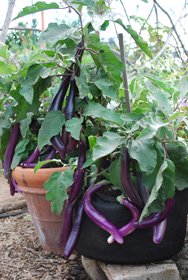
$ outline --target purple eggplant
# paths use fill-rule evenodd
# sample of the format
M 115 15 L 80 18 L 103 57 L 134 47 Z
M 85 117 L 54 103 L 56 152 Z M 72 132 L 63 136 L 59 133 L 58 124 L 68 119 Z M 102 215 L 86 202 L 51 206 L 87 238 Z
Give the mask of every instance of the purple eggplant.
M 21 135 L 20 130 L 20 125 L 21 124 L 17 123 L 13 125 L 12 128 L 9 140 L 6 149 L 4 157 L 4 161 L 3 165 L 4 169 L 4 174 L 5 178 L 8 178 L 10 171 L 13 158 L 16 146 L 17 145 Z
M 100 227 L 112 235 L 115 241 L 122 245 L 123 242 L 123 238 L 119 231 L 115 226 L 114 224 L 113 224 L 94 208 L 91 202 L 92 196 L 94 193 L 101 189 L 105 187 L 107 187 L 107 185 L 103 183 L 98 183 L 100 184 L 96 184 L 89 187 L 86 192 L 83 199 L 84 206 L 84 210 L 88 217 L 95 223 Z
M 53 137 L 52 137 L 50 141 L 54 149 L 57 150 L 62 160 L 65 160 L 66 154 L 66 148 L 62 140 L 60 135 L 57 136 Z
M 78 87 L 77 87 L 75 79 L 72 79 L 70 82 L 70 87 L 67 103 L 64 110 L 65 116 L 65 120 L 71 120 L 74 115 L 75 99 L 75 98 L 78 94 L 79 90 L 78 92 Z
M 167 200 L 165 208 L 161 213 L 157 213 L 152 215 L 151 217 L 147 217 L 147 218 L 140 222 L 137 222 L 134 224 L 136 228 L 147 228 L 153 226 L 154 226 L 159 223 L 166 219 L 172 208 L 174 204 L 174 200 L 175 199 L 171 198 Z
M 133 203 L 140 208 L 143 208 L 143 204 L 141 199 L 136 189 L 131 180 L 129 167 L 130 163 L 130 160 L 127 148 L 123 153 L 121 163 L 121 176 L 122 184 L 126 193 L 128 197 L 132 202 Z
M 130 222 L 124 226 L 119 229 L 120 234 L 124 237 L 128 235 L 133 232 L 136 228 L 135 229 L 134 223 L 139 220 L 140 214 L 140 210 L 138 208 L 125 198 L 121 198 L 120 203 L 122 204 L 131 211 L 132 215 L 132 218 Z M 113 243 L 115 241 L 112 235 L 107 240 L 109 244 Z
M 83 215 L 83 204 L 82 201 L 77 211 L 73 227 L 68 239 L 66 245 L 64 249 L 64 256 L 65 258 L 69 258 L 76 246 L 77 241 L 79 236 L 80 228 Z
M 156 244 L 160 244 L 163 239 L 164 235 L 166 231 L 167 225 L 167 219 L 164 219 L 163 221 L 158 224 L 154 225 L 153 228 L 153 242 Z
M 39 151 L 38 147 L 36 147 L 32 154 L 22 163 L 34 163 L 38 158 L 40 153 L 40 149 Z
M 80 141 L 79 154 L 77 168 L 74 174 L 74 182 L 71 187 L 70 189 L 69 198 L 65 206 L 64 211 L 64 217 L 63 236 L 63 244 L 65 245 L 69 237 L 72 227 L 73 215 L 73 211 L 74 205 L 76 201 L 83 186 L 84 181 L 85 171 L 82 167 L 85 162 L 86 158 L 86 150 L 85 145 L 84 143 Z
M 36 165 L 36 163 L 21 163 L 20 166 L 24 168 L 34 168 Z

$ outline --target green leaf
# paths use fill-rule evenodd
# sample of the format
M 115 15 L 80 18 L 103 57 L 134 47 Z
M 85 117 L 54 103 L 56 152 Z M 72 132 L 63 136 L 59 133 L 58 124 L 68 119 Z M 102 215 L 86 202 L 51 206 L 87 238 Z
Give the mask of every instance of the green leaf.
M 147 83 L 148 89 L 149 89 L 151 94 L 158 104 L 159 107 L 164 114 L 171 115 L 173 113 L 171 105 L 169 100 L 168 99 L 166 94 L 164 93 L 166 92 L 161 92 L 159 89 L 149 82 Z
M 129 152 L 131 157 L 132 158 L 138 161 L 141 171 L 148 173 L 146 174 L 151 174 L 154 170 L 157 163 L 157 153 L 155 149 L 154 148 L 154 143 L 155 143 L 153 139 L 137 139 L 135 140 L 131 140 L 128 145 Z
M 90 91 L 88 84 L 88 73 L 86 69 L 82 66 L 81 67 L 80 76 L 78 77 L 76 77 L 76 82 L 79 90 L 79 94 L 82 99 L 87 96 Z
M 164 82 L 162 81 L 157 77 L 149 75 L 145 75 L 145 77 L 151 81 L 154 85 L 163 90 L 171 94 L 173 93 L 174 89 L 170 87 Z
M 175 141 L 171 143 L 168 143 L 167 146 L 167 150 L 169 158 L 171 159 L 175 166 L 175 183 L 176 187 L 178 190 L 182 190 L 186 188 L 188 188 L 188 152 L 187 148 L 183 142 Z
M 37 12 L 43 11 L 51 9 L 58 9 L 60 8 L 58 4 L 54 2 L 50 3 L 47 3 L 39 1 L 40 2 L 36 2 L 34 5 L 30 6 L 27 6 L 23 8 L 13 20 L 15 20 L 24 16 L 25 16 L 36 13 Z
M 33 86 L 35 85 L 38 80 L 40 76 L 40 73 L 43 67 L 41 65 L 37 64 L 30 66 L 27 73 L 26 79 L 23 80 L 21 84 L 20 95 L 22 95 L 29 104 L 32 104 L 34 95 L 34 90 Z
M 0 43 L 0 57 L 7 59 L 8 57 L 8 46 L 6 45 L 1 44 L 3 45 L 1 45 Z
M 123 124 L 123 121 L 120 114 L 102 106 L 101 104 L 93 102 L 90 102 L 90 103 L 84 106 L 84 110 L 83 114 L 86 116 L 91 116 L 111 122 L 116 124 L 121 125 Z
M 78 118 L 74 117 L 71 119 L 66 121 L 65 124 L 67 132 L 70 132 L 72 137 L 77 140 L 81 139 L 80 138 L 80 132 L 82 127 L 83 119 L 84 118 Z
M 48 113 L 47 114 L 43 122 L 39 131 L 38 140 L 38 146 L 40 150 L 47 144 L 50 144 L 50 139 L 54 136 L 58 135 L 61 132 L 62 128 L 62 127 L 65 123 L 65 119 L 63 113 L 60 111 L 52 111 Z
M 71 28 L 69 25 L 62 23 L 63 24 L 54 23 L 50 23 L 45 31 L 41 33 L 40 38 L 40 40 L 46 42 L 50 43 L 50 45 L 52 45 L 59 42 L 59 41 L 64 39 L 68 37 L 68 38 L 72 37 L 74 32 L 75 32 L 75 28 Z
M 115 88 L 114 88 L 112 83 L 108 80 L 103 78 L 99 79 L 95 82 L 95 84 L 101 91 L 102 91 L 103 95 L 109 97 L 113 100 L 117 101 L 117 92 Z
M 95 50 L 96 54 L 93 52 L 91 52 L 91 55 L 97 67 L 101 68 L 102 70 L 109 78 L 114 84 L 115 87 L 119 87 L 122 81 L 122 78 L 121 78 L 124 67 L 120 60 L 113 52 L 108 45 L 102 42 L 101 43 L 98 35 L 92 33 L 89 37 L 88 48 Z
M 109 25 L 110 21 L 109 20 L 105 20 L 101 26 L 100 29 L 102 31 L 106 31 L 106 30 Z
M 25 138 L 28 130 L 29 130 L 29 126 L 31 123 L 33 114 L 32 112 L 28 112 L 27 114 L 27 118 L 26 118 L 20 122 L 20 129 L 22 137 Z
M 61 172 L 57 172 L 53 173 L 45 184 L 44 186 L 47 191 L 46 195 L 46 199 L 51 202 L 51 209 L 53 213 L 59 215 L 63 209 L 64 203 L 68 198 L 67 188 L 71 186 L 73 183 L 73 177 L 74 171 L 70 169 L 68 169 L 66 170 Z
M 117 147 L 125 141 L 124 137 L 122 137 L 118 134 L 113 132 L 105 132 L 103 135 L 103 136 L 97 138 L 96 144 L 93 148 L 93 155 L 92 157 L 94 161 L 107 155 L 112 153 Z
M 110 166 L 109 170 L 110 180 L 113 185 L 114 186 L 118 187 L 122 192 L 123 190 L 123 188 L 121 178 L 121 162 L 119 158 L 118 160 L 114 161 Z
M 62 161 L 57 159 L 48 159 L 50 160 L 46 160 L 38 162 L 34 169 L 34 173 L 36 173 L 40 168 L 49 163 L 55 163 L 53 162 L 57 163 L 61 163 L 62 165 Z
M 4 62 L 0 60 L 0 74 L 3 75 L 7 75 L 12 73 L 16 71 L 16 67 L 12 64 Z
M 95 8 L 96 6 L 95 1 L 93 0 L 74 0 L 70 2 L 73 4 L 77 4 L 82 6 L 86 6 L 91 8 Z
M 22 140 L 17 144 L 14 155 L 13 160 L 11 166 L 12 171 L 21 161 L 27 157 L 29 152 L 28 153 L 27 147 L 29 143 L 29 140 L 28 139 L 24 139 Z
M 143 40 L 141 36 L 139 36 L 139 35 L 135 30 L 134 31 L 130 25 L 126 25 L 126 26 L 124 25 L 121 19 L 117 19 L 116 21 L 115 19 L 115 22 L 122 26 L 127 33 L 129 33 L 134 40 L 135 42 L 140 48 L 148 57 L 152 58 L 152 53 L 149 47 L 147 42 Z
M 152 189 L 150 196 L 143 210 L 141 215 L 140 220 L 154 212 L 156 212 L 160 209 L 161 211 L 164 207 L 164 204 L 167 198 L 172 197 L 173 197 L 174 193 L 175 193 L 174 180 L 175 169 L 174 165 L 171 160 L 165 159 L 167 160 L 164 160 L 157 174 L 155 184 Z M 157 204 L 157 209 L 156 207 Z

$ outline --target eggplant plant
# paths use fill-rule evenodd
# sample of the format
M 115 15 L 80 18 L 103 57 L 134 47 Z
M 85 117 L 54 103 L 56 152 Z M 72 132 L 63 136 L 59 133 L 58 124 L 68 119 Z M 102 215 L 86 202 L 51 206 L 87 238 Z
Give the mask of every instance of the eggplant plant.
M 129 26 L 125 25 L 121 19 L 112 17 L 107 1 L 96 1 L 72 0 L 62 6 L 55 3 L 36 2 L 33 6 L 26 7 L 17 15 L 16 19 L 36 12 L 52 9 L 71 9 L 79 19 L 77 26 L 70 26 L 66 23 L 58 24 L 51 24 L 41 35 L 41 40 L 45 41 L 46 47 L 42 49 L 35 49 L 18 57 L 12 57 L 6 45 L 0 47 L 0 69 L 2 76 L 0 80 L 0 90 L 3 95 L 1 99 L 0 142 L 0 155 L 2 160 L 5 176 L 9 181 L 12 195 L 19 190 L 11 175 L 12 170 L 19 165 L 24 168 L 32 168 L 36 169 L 62 164 L 70 167 L 63 174 L 63 184 L 60 172 L 53 174 L 45 184 L 47 200 L 51 202 L 52 211 L 58 215 L 64 207 L 65 219 L 63 233 L 65 249 L 64 256 L 69 257 L 76 245 L 83 213 L 84 212 L 99 226 L 109 233 L 108 243 L 117 242 L 121 244 L 126 240 L 126 236 L 139 228 L 153 227 L 153 239 L 154 243 L 160 243 L 165 233 L 166 221 L 173 205 L 173 200 L 176 190 L 182 190 L 188 187 L 188 148 L 187 137 L 188 125 L 186 101 L 188 89 L 187 77 L 168 79 L 168 73 L 149 73 L 139 72 L 127 82 L 130 86 L 126 88 L 127 79 L 126 66 L 123 59 L 124 55 L 121 42 L 114 50 L 105 42 L 101 38 L 92 21 L 84 23 L 82 16 L 86 7 L 91 15 L 106 13 L 106 17 L 99 28 L 104 32 L 112 23 L 121 27 L 123 32 L 127 33 L 148 58 L 152 60 L 152 53 L 147 43 Z M 133 214 L 130 222 L 119 229 L 94 208 L 92 204 L 92 195 L 104 189 L 119 189 L 117 200 Z M 74 205 L 80 201 L 76 211 Z M 70 187 L 70 192 L 65 191 Z

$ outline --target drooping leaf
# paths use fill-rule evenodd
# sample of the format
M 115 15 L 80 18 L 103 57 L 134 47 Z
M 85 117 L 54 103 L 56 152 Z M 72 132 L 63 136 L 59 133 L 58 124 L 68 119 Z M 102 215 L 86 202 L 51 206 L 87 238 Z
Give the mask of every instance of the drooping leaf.
M 84 108 L 84 115 L 87 116 L 91 116 L 111 122 L 117 124 L 122 125 L 123 123 L 123 121 L 121 117 L 121 114 L 104 107 L 101 104 L 93 102 L 89 102 L 91 103 L 85 105 Z
M 78 77 L 76 77 L 76 83 L 78 87 L 79 91 L 79 94 L 82 99 L 87 96 L 90 91 L 88 84 L 88 74 L 87 70 L 83 67 L 81 66 L 80 76 Z
M 111 182 L 113 185 L 114 186 L 118 187 L 122 192 L 123 190 L 123 188 L 121 178 L 121 163 L 120 159 L 113 161 L 111 165 L 110 164 L 109 172 L 110 178 L 109 178 Z
M 18 143 L 16 147 L 14 156 L 12 161 L 11 168 L 12 169 L 14 169 L 23 159 L 27 158 L 27 157 L 29 153 L 29 151 L 27 149 L 29 142 L 29 140 L 28 139 L 24 139 L 22 140 Z
M 33 114 L 32 112 L 28 112 L 27 114 L 27 118 L 26 118 L 20 122 L 20 129 L 22 137 L 25 138 L 28 130 L 29 130 L 29 126 L 31 123 Z
M 95 84 L 96 86 L 102 91 L 103 95 L 109 97 L 113 100 L 117 101 L 117 92 L 115 88 L 114 88 L 112 83 L 111 83 L 107 80 L 103 78 L 99 79 L 95 82 Z
M 16 68 L 15 65 L 12 64 L 12 66 L 9 62 L 8 64 L 5 62 L 0 60 L 0 74 L 3 75 L 7 75 L 13 73 L 15 70 L 16 72 Z
M 34 95 L 34 90 L 33 86 L 35 85 L 39 78 L 40 74 L 41 71 L 43 67 L 41 65 L 37 64 L 36 64 L 29 67 L 26 78 L 23 80 L 21 84 L 20 95 L 22 95 L 29 104 L 32 104 Z
M 39 1 L 37 2 L 33 5 L 31 6 L 27 6 L 23 8 L 13 20 L 15 20 L 24 16 L 30 15 L 35 13 L 38 12 L 47 10 L 52 9 L 56 9 L 60 8 L 58 4 L 54 2 L 50 3 L 42 2 L 43 1 Z
M 101 31 L 106 31 L 107 27 L 108 27 L 110 22 L 108 21 L 110 20 L 105 20 L 101 26 L 101 28 L 100 26 Z
M 125 139 L 118 134 L 113 132 L 108 132 L 108 131 L 104 133 L 103 136 L 97 138 L 96 144 L 93 148 L 93 155 L 92 157 L 94 161 L 107 155 L 112 153 L 119 145 L 123 143 Z
M 129 33 L 134 40 L 135 42 L 140 48 L 148 57 L 152 58 L 152 53 L 149 47 L 147 42 L 143 40 L 141 36 L 134 30 L 132 28 L 130 25 L 124 25 L 121 19 L 117 19 L 116 21 L 115 19 L 115 22 L 122 26 L 127 33 Z
M 66 39 L 67 37 L 71 38 L 74 33 L 76 29 L 74 28 L 72 28 L 68 25 L 64 23 L 60 24 L 56 23 L 50 23 L 45 31 L 41 33 L 40 38 L 40 40 L 46 42 L 50 43 L 50 45 L 59 44 L 57 43 L 61 41 L 60 40 Z
M 168 159 L 164 160 L 157 174 L 155 183 L 153 187 L 149 198 L 142 212 L 140 219 L 141 220 L 145 217 L 151 214 L 151 213 L 161 211 L 164 207 L 167 198 L 173 197 L 175 192 L 174 176 L 175 174 L 175 167 L 172 161 Z
M 146 139 L 142 138 L 144 139 L 137 139 L 129 141 L 128 147 L 131 158 L 132 158 L 138 161 L 141 171 L 142 171 L 148 174 L 151 174 L 154 170 L 157 163 L 157 153 L 155 149 L 154 150 L 154 145 L 155 143 L 153 139 Z
M 67 132 L 70 132 L 72 137 L 77 140 L 81 139 L 80 138 L 80 132 L 82 127 L 83 119 L 84 118 L 78 118 L 74 117 L 71 119 L 66 121 L 65 124 Z
M 73 177 L 74 171 L 70 169 L 67 169 L 67 170 L 60 172 L 56 172 L 51 175 L 47 182 L 45 182 L 45 189 L 47 190 L 46 197 L 47 200 L 50 201 L 52 213 L 59 215 L 61 212 L 63 208 L 64 203 L 68 198 L 67 188 L 71 186 L 73 182 Z
M 46 116 L 43 122 L 39 131 L 38 140 L 38 146 L 40 150 L 45 146 L 45 145 L 50 144 L 50 139 L 54 136 L 58 135 L 61 132 L 62 128 L 62 127 L 65 123 L 65 119 L 63 113 L 60 111 L 50 111 Z

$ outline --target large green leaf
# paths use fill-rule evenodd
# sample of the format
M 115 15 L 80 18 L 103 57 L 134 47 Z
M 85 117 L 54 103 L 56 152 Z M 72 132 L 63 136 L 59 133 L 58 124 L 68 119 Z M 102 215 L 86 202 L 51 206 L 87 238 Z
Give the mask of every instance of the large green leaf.
M 99 79 L 95 82 L 95 84 L 101 91 L 102 91 L 103 95 L 109 97 L 113 100 L 117 101 L 117 92 L 115 88 L 114 88 L 112 83 L 108 80 L 103 78 Z
M 50 43 L 50 45 L 52 45 L 59 42 L 64 39 L 68 37 L 69 38 L 71 38 L 71 34 L 73 35 L 74 31 L 75 33 L 75 28 L 71 28 L 71 27 L 64 23 L 60 24 L 54 23 L 50 23 L 45 31 L 41 33 L 40 40 L 46 42 Z
M 66 170 L 61 172 L 56 172 L 51 175 L 47 182 L 45 182 L 45 189 L 47 190 L 46 197 L 47 200 L 50 201 L 51 205 L 51 209 L 53 213 L 59 215 L 61 212 L 63 208 L 64 203 L 68 198 L 67 188 L 71 186 L 73 183 L 73 174 L 74 174 L 73 170 L 69 169 Z
M 165 160 L 164 160 L 157 174 L 155 183 L 153 187 L 149 198 L 143 210 L 141 215 L 140 220 L 154 212 L 161 211 L 164 207 L 164 202 L 165 204 L 167 198 L 172 197 L 174 196 L 175 190 L 174 179 L 175 171 L 175 167 L 172 161 L 168 159 L 167 159 Z
M 70 132 L 72 137 L 77 140 L 81 139 L 80 138 L 80 132 L 82 127 L 83 119 L 84 118 L 78 118 L 74 117 L 71 119 L 66 121 L 65 124 L 67 132 Z
M 89 77 L 89 73 L 88 72 L 85 68 L 81 66 L 80 76 L 78 77 L 76 77 L 76 82 L 79 90 L 79 94 L 82 99 L 87 96 L 90 91 L 88 84 Z
M 142 171 L 148 174 L 151 174 L 154 170 L 156 166 L 157 162 L 157 153 L 155 149 L 154 150 L 154 145 L 155 143 L 153 139 L 148 139 L 142 138 L 140 139 L 130 140 L 128 146 L 129 151 L 131 158 L 132 158 L 138 161 L 141 171 Z
M 27 149 L 29 142 L 29 140 L 28 139 L 24 139 L 22 140 L 18 143 L 16 147 L 15 152 L 11 166 L 11 169 L 14 169 L 23 159 L 27 158 L 27 157 L 29 153 L 29 151 Z
M 42 2 L 43 1 L 39 1 L 37 2 L 33 5 L 31 6 L 27 6 L 23 8 L 13 20 L 15 20 L 24 16 L 25 16 L 36 13 L 37 12 L 43 11 L 51 9 L 56 9 L 60 8 L 58 4 L 54 2 L 50 3 Z
M 113 52 L 107 44 L 100 42 L 100 41 L 99 37 L 95 34 L 91 33 L 89 37 L 88 48 L 95 50 L 95 52 L 91 52 L 91 55 L 94 61 L 98 68 L 101 68 L 102 70 L 109 78 L 113 83 L 115 87 L 119 87 L 120 83 L 121 85 L 122 80 L 121 78 L 124 67 L 120 60 Z
M 84 113 L 82 113 L 86 116 L 91 116 L 111 122 L 116 124 L 121 125 L 123 124 L 123 121 L 121 117 L 121 114 L 113 111 L 109 109 L 102 106 L 101 104 L 93 102 L 89 102 L 91 103 L 85 105 L 84 108 Z
M 123 188 L 121 178 L 121 163 L 120 159 L 113 161 L 111 165 L 110 166 L 109 170 L 110 180 L 113 185 L 117 187 L 121 190 L 123 191 Z
M 93 155 L 92 157 L 94 161 L 107 155 L 112 153 L 117 147 L 125 141 L 124 137 L 122 137 L 118 134 L 113 132 L 105 132 L 103 135 L 103 136 L 97 138 L 96 144 L 93 148 Z
M 188 78 L 187 76 L 183 76 L 180 80 L 178 84 L 178 88 L 180 91 L 181 92 L 181 96 L 182 98 L 188 94 Z
M 16 68 L 15 65 L 8 63 L 8 64 L 5 62 L 0 60 L 0 73 L 1 75 L 5 75 L 12 74 L 15 70 L 16 72 Z
M 27 115 L 27 117 L 23 120 L 20 122 L 20 129 L 22 137 L 25 138 L 28 130 L 29 130 L 29 126 L 32 120 L 33 113 L 32 112 L 28 112 Z
M 38 140 L 38 146 L 40 150 L 47 144 L 50 144 L 50 139 L 54 136 L 58 135 L 62 130 L 62 127 L 65 123 L 65 119 L 63 113 L 60 111 L 50 111 L 46 116 L 43 122 L 39 131 Z
M 22 95 L 29 104 L 32 104 L 34 95 L 34 90 L 33 86 L 35 85 L 38 80 L 40 76 L 40 73 L 43 67 L 41 65 L 37 64 L 30 66 L 27 73 L 26 79 L 23 80 L 21 84 L 20 95 Z
M 167 146 L 168 155 L 170 159 L 171 159 L 175 166 L 175 184 L 177 189 L 182 190 L 186 188 L 188 188 L 188 150 L 187 148 L 183 142 L 173 141 L 175 142 L 168 143 Z
M 125 29 L 127 33 L 129 33 L 134 40 L 135 42 L 145 54 L 151 58 L 152 58 L 152 53 L 149 47 L 147 42 L 143 40 L 141 36 L 134 30 L 132 28 L 130 25 L 124 25 L 121 19 L 118 19 L 114 21 L 119 24 Z
M 160 91 L 156 86 L 149 82 L 147 82 L 148 89 L 149 89 L 151 94 L 157 103 L 159 107 L 164 114 L 171 115 L 173 113 L 171 103 L 170 105 L 170 101 L 167 96 L 165 92 Z

